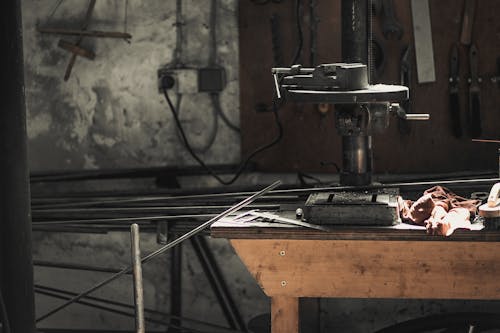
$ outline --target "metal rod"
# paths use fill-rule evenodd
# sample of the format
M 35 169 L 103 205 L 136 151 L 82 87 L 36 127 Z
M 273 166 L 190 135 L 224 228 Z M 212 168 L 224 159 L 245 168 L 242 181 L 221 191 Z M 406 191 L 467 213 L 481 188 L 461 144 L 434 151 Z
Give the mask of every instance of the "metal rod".
M 188 214 L 201 214 L 211 212 L 219 212 L 222 210 L 230 208 L 232 205 L 198 205 L 194 206 L 186 205 L 181 206 L 172 206 L 118 207 L 95 207 L 91 209 L 85 208 L 70 208 L 40 209 L 34 208 L 32 211 L 32 216 L 37 217 L 56 216 L 65 216 L 63 217 L 84 215 L 86 217 L 104 217 L 115 216 L 119 214 L 130 217 L 134 215 L 143 216 L 150 214 L 173 214 L 177 213 Z M 248 206 L 249 209 L 276 210 L 280 208 L 280 206 L 276 204 L 257 204 Z
M 98 309 L 125 316 L 130 317 L 134 317 L 134 313 L 126 311 L 120 310 L 86 301 L 79 299 L 76 303 Z M 49 291 L 38 288 L 34 288 L 36 293 L 56 298 L 65 300 L 69 300 L 70 297 L 58 294 L 54 292 Z M 199 330 L 177 326 L 174 328 L 182 330 L 180 331 L 183 332 L 206 333 L 206 331 L 201 331 Z M 163 325 L 169 327 L 175 327 L 163 321 L 154 319 L 152 318 L 148 318 L 148 321 L 155 324 Z
M 79 30 L 64 29 L 56 28 L 37 28 L 37 31 L 41 33 L 65 35 L 84 36 L 92 37 L 107 38 L 130 39 L 132 38 L 132 35 L 128 33 L 111 31 L 101 31 Z
M 34 266 L 45 267 L 57 268 L 77 270 L 81 270 L 97 272 L 116 273 L 121 270 L 116 268 L 102 267 L 85 265 L 72 263 L 59 262 L 55 262 L 40 260 L 33 260 Z
M 228 209 L 199 226 L 193 229 L 187 233 L 141 259 L 141 263 L 143 264 L 149 261 L 168 250 L 202 231 L 219 220 L 235 212 L 248 205 L 260 197 L 264 195 L 281 184 L 279 180 L 269 186 L 254 194 Z M 36 319 L 36 323 L 49 317 L 64 308 L 79 300 L 83 297 L 111 282 L 130 271 L 132 267 L 128 266 L 119 272 L 100 282 L 53 309 Z
M 133 270 L 134 301 L 135 307 L 135 323 L 136 333 L 145 333 L 144 308 L 144 293 L 142 273 L 141 257 L 140 244 L 140 239 L 139 226 L 135 223 L 130 226 L 131 242 L 131 258 Z
M 220 305 L 224 315 L 230 327 L 236 329 L 247 332 L 245 323 L 230 293 L 226 283 L 209 246 L 208 245 L 204 237 L 197 235 L 197 236 L 190 238 L 191 244 L 197 256 L 205 274 Z
M 377 185 L 353 186 L 333 186 L 323 187 L 301 188 L 297 188 L 269 191 L 270 196 L 266 197 L 275 199 L 274 195 L 282 196 L 287 199 L 291 199 L 293 195 L 297 196 L 306 195 L 315 192 L 357 191 L 388 188 L 398 188 L 418 186 L 450 185 L 479 183 L 489 183 L 498 182 L 500 178 L 482 178 L 480 179 L 468 179 L 446 180 L 439 180 L 411 182 L 384 183 Z M 194 199 L 204 200 L 216 198 L 235 198 L 249 195 L 253 192 L 243 191 L 241 192 L 204 194 L 200 195 L 193 195 L 170 197 L 140 198 L 107 201 L 103 200 L 99 202 L 82 202 L 59 205 L 55 204 L 50 208 L 71 207 L 78 207 L 91 206 L 96 204 L 123 203 L 147 201 L 193 200 Z
M 500 140 L 483 139 L 472 139 L 472 142 L 476 142 L 489 143 L 500 143 Z
M 33 205 L 35 209 L 78 207 L 89 207 L 130 203 L 152 203 L 159 202 L 163 204 L 168 204 L 168 202 L 175 202 L 181 203 L 185 200 L 194 200 L 202 202 L 208 199 L 212 200 L 229 198 L 235 200 L 241 199 L 249 195 L 254 192 L 248 191 L 243 192 L 225 193 L 200 194 L 196 195 L 168 196 L 156 196 L 114 199 L 88 199 L 88 201 L 65 202 L 61 203 L 46 203 Z M 274 201 L 279 200 L 284 200 L 297 199 L 290 196 L 286 197 L 280 196 L 270 198 L 265 199 Z
M 206 326 L 218 331 L 230 333 L 242 333 L 240 332 L 229 328 L 195 319 L 183 317 L 178 317 L 174 315 L 165 313 L 152 309 L 144 308 L 145 313 L 158 316 L 169 319 L 170 318 L 177 318 L 184 322 Z M 85 299 L 101 303 L 115 306 L 122 307 L 129 309 L 134 309 L 133 305 L 102 298 L 90 296 L 86 296 Z M 73 296 L 78 294 L 73 292 L 52 287 L 49 287 L 35 284 L 35 288 L 39 290 L 47 291 L 65 295 L 68 296 Z M 150 318 L 146 317 L 146 322 Z
M 49 225 L 72 224 L 108 224 L 125 223 L 145 221 L 162 221 L 186 219 L 203 219 L 210 218 L 216 216 L 216 214 L 190 214 L 188 215 L 172 215 L 150 216 L 135 217 L 113 218 L 89 219 L 67 220 L 36 221 L 33 221 L 33 225 Z

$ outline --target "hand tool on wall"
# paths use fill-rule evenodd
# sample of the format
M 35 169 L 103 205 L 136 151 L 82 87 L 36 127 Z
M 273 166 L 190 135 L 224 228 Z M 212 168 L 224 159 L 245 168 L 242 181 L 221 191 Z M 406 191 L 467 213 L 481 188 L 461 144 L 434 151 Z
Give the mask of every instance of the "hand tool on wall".
M 91 0 L 88 7 L 84 22 L 82 26 L 81 30 L 87 30 L 88 26 L 89 26 L 92 13 L 95 6 L 96 0 Z M 77 56 L 77 53 L 72 53 L 72 55 L 66 69 L 64 77 L 64 81 L 67 81 L 69 78 Z M 80 34 L 80 36 L 77 41 L 76 40 L 75 46 L 79 47 L 83 40 L 84 36 Z
M 77 56 L 81 56 L 91 60 L 95 59 L 95 54 L 91 51 L 86 49 L 81 46 L 82 41 L 86 37 L 115 38 L 125 39 L 128 43 L 132 36 L 126 32 L 108 31 L 90 31 L 88 28 L 93 11 L 97 0 L 90 0 L 88 6 L 84 21 L 80 29 L 55 28 L 51 27 L 37 27 L 37 32 L 48 34 L 54 34 L 70 36 L 76 36 L 78 37 L 75 43 L 72 43 L 64 40 L 60 40 L 57 46 L 71 53 L 71 57 L 66 69 L 64 79 L 66 82 L 69 78 Z M 128 2 L 125 2 L 125 16 L 124 20 L 125 24 L 125 31 L 127 26 L 127 6 Z M 49 18 L 50 19 L 62 2 L 61 0 L 56 6 Z
M 471 44 L 472 36 L 472 30 L 475 12 L 476 0 L 465 0 L 465 2 L 462 23 L 462 28 L 460 38 L 460 43 L 467 46 Z
M 424 83 L 435 82 L 435 71 L 433 47 L 432 39 L 431 26 L 430 12 L 428 0 L 411 0 L 411 5 L 414 39 L 417 70 L 417 78 L 419 83 Z
M 398 41 L 401 39 L 404 31 L 401 25 L 396 18 L 394 9 L 393 0 L 382 0 L 383 16 L 382 28 L 383 34 L 386 39 L 391 39 L 395 37 Z
M 458 47 L 455 43 L 452 47 L 450 54 L 450 61 L 449 84 L 449 107 L 451 119 L 451 127 L 453 135 L 457 138 L 461 138 L 462 134 L 459 97 L 459 58 Z
M 480 105 L 480 84 L 482 80 L 478 75 L 478 51 L 475 45 L 471 45 L 469 52 L 470 71 L 469 84 L 469 102 L 468 117 L 469 133 L 471 137 L 476 138 L 480 136 L 482 132 L 481 124 Z

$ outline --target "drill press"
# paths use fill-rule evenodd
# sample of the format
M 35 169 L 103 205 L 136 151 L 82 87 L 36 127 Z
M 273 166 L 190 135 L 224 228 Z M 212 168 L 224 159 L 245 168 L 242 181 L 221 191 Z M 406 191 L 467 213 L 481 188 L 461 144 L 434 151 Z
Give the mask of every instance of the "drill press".
M 372 184 L 373 161 L 372 150 L 372 134 L 383 131 L 388 127 L 390 113 L 407 120 L 429 120 L 429 114 L 407 114 L 397 103 L 407 100 L 410 94 L 406 86 L 378 84 L 373 86 L 369 81 L 370 49 L 369 45 L 371 25 L 369 11 L 371 9 L 370 0 L 341 0 L 341 29 L 342 63 L 322 64 L 314 68 L 304 68 L 300 65 L 294 65 L 289 68 L 272 68 L 276 91 L 279 98 L 284 95 L 288 100 L 301 103 L 326 103 L 335 104 L 335 115 L 336 127 L 342 137 L 342 171 L 340 175 L 340 185 L 360 187 Z M 311 194 L 306 203 L 304 213 L 306 218 L 312 223 L 325 224 L 363 224 L 390 225 L 398 222 L 397 192 L 386 190 L 371 191 L 358 191 L 339 193 L 319 193 Z

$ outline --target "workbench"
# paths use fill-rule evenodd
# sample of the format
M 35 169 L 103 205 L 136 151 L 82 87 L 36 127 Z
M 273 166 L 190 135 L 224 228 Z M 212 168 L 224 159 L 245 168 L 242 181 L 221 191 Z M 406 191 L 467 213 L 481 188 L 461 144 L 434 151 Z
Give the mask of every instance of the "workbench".
M 303 228 L 252 222 L 244 223 L 224 220 L 214 224 L 211 229 L 212 237 L 229 239 L 234 249 L 266 295 L 271 298 L 271 321 L 272 333 L 299 333 L 299 297 L 373 298 L 440 299 L 500 299 L 500 283 L 498 279 L 500 272 L 500 231 L 458 230 L 449 237 L 427 235 L 424 228 L 402 224 L 394 227 L 336 227 L 328 232 Z

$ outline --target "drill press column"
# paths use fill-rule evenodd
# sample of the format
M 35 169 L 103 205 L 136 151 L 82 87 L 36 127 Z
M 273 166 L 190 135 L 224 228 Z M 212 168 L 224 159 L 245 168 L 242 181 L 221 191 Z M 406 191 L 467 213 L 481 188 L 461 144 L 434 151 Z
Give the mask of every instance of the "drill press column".
M 369 114 L 370 110 L 365 106 L 361 108 L 359 105 L 353 104 L 343 105 L 341 104 L 336 107 L 337 111 L 336 116 L 337 124 L 337 128 L 342 136 L 343 169 L 340 178 L 341 185 L 365 185 L 371 183 L 372 165 L 372 141 L 371 136 L 367 134 L 367 121 L 359 120 L 369 118 Z M 368 64 L 368 26 L 368 0 L 342 0 L 341 5 L 342 22 L 341 27 L 342 61 L 346 63 L 357 63 Z M 368 67 L 368 75 L 371 73 Z

